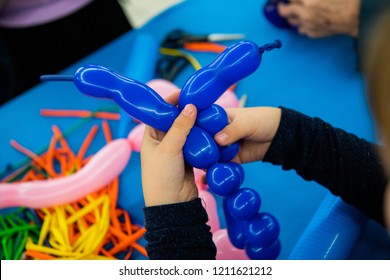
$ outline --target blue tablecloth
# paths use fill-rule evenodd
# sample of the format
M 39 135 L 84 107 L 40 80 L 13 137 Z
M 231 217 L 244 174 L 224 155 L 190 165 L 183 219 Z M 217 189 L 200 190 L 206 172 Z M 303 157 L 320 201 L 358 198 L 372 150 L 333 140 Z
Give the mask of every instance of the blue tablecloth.
M 130 76 L 137 71 L 143 72 L 142 67 L 134 69 L 134 53 L 147 51 L 147 46 L 134 48 L 135 39 L 142 33 L 151 36 L 156 42 L 160 42 L 168 31 L 179 28 L 195 34 L 220 33 L 244 33 L 247 39 L 255 42 L 260 45 L 279 38 L 283 43 L 283 48 L 264 54 L 261 66 L 253 75 L 239 82 L 236 93 L 240 98 L 245 93 L 248 97 L 246 106 L 285 106 L 309 115 L 319 117 L 338 127 L 370 140 L 375 140 L 372 121 L 366 101 L 363 78 L 359 72 L 354 42 L 351 38 L 340 36 L 315 40 L 301 36 L 289 30 L 278 29 L 269 23 L 262 14 L 263 1 L 249 0 L 244 2 L 236 0 L 187 0 L 157 16 L 140 29 L 128 33 L 62 72 L 72 74 L 79 66 L 90 63 L 105 65 Z M 9 146 L 9 139 L 15 139 L 32 150 L 37 151 L 48 144 L 51 133 L 51 124 L 59 124 L 63 131 L 75 125 L 76 119 L 61 119 L 43 118 L 38 115 L 41 108 L 94 109 L 115 105 L 110 101 L 94 99 L 81 95 L 70 82 L 41 84 L 0 108 L 0 171 L 8 165 L 18 163 L 25 158 Z M 246 178 L 244 186 L 256 189 L 262 197 L 262 211 L 267 211 L 276 216 L 281 225 L 281 234 L 282 250 L 279 259 L 287 259 L 305 233 L 322 202 L 330 196 L 327 190 L 315 183 L 305 181 L 292 171 L 287 172 L 278 167 L 258 162 L 245 165 Z M 130 162 L 121 177 L 119 204 L 131 213 L 136 223 L 143 223 L 143 200 L 141 186 L 139 154 L 133 153 Z M 390 243 L 384 230 L 372 221 L 361 225 L 362 231 L 352 249 L 347 252 L 346 258 L 371 259 L 390 257 Z M 77 149 L 91 125 L 98 121 L 90 121 L 68 137 L 70 142 Z M 203 66 L 210 62 L 216 55 L 210 53 L 193 53 Z M 175 83 L 180 87 L 194 70 L 189 67 L 176 78 Z M 103 143 L 102 135 L 89 152 L 94 153 Z M 118 137 L 118 127 L 122 124 L 112 123 L 114 136 Z M 222 227 L 225 225 L 221 213 Z M 143 258 L 136 254 L 134 258 Z

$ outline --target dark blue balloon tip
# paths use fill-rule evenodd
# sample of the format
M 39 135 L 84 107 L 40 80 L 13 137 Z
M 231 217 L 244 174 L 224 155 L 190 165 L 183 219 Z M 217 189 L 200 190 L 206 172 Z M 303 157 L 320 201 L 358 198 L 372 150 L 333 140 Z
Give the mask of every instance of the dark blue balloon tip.
M 279 40 L 275 40 L 275 41 L 271 43 L 265 44 L 263 46 L 259 47 L 260 52 L 263 53 L 266 51 L 270 51 L 274 49 L 278 49 L 282 47 L 282 42 Z
M 74 81 L 74 76 L 72 75 L 42 75 L 40 78 L 41 81 Z

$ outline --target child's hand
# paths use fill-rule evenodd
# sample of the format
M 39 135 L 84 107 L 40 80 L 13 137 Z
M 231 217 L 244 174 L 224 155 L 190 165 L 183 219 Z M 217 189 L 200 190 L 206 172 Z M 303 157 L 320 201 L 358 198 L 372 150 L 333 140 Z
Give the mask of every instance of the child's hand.
M 198 196 L 198 192 L 194 180 L 193 169 L 185 164 L 182 151 L 183 145 L 185 144 L 187 136 L 195 122 L 197 113 L 195 105 L 188 104 L 176 119 L 169 131 L 166 134 L 151 127 L 147 126 L 146 127 L 142 143 L 141 152 L 142 181 L 145 204 L 147 206 L 151 206 L 189 201 Z M 173 104 L 177 103 L 179 92 L 169 97 L 166 101 Z
M 229 124 L 221 131 L 216 134 L 214 138 L 219 145 L 224 146 L 231 144 L 241 139 L 240 150 L 237 156 L 234 160 L 239 163 L 258 161 L 263 159 L 278 129 L 281 117 L 281 109 L 268 107 L 256 107 L 252 108 L 238 108 L 226 109 L 229 119 Z

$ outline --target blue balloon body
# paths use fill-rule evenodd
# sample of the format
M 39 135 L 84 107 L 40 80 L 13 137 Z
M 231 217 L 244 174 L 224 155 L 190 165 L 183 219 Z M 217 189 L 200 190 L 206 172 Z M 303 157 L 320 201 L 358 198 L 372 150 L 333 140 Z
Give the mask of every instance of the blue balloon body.
M 280 252 L 279 231 L 279 226 L 276 220 L 272 215 L 265 213 L 258 213 L 261 202 L 260 196 L 253 189 L 239 189 L 245 178 L 244 170 L 240 164 L 231 161 L 239 151 L 239 142 L 234 143 L 228 146 L 219 147 L 212 137 L 228 124 L 228 116 L 223 108 L 213 103 L 232 85 L 254 72 L 259 66 L 264 52 L 281 47 L 281 42 L 277 40 L 260 47 L 249 41 L 242 41 L 229 47 L 218 56 L 213 62 L 197 71 L 186 81 L 180 94 L 178 108 L 165 102 L 161 96 L 145 84 L 119 74 L 113 70 L 99 65 L 89 65 L 79 68 L 73 76 L 47 76 L 42 80 L 60 80 L 73 81 L 80 92 L 93 97 L 109 99 L 113 100 L 128 114 L 146 124 L 159 130 L 167 132 L 186 104 L 194 104 L 198 110 L 197 120 L 187 137 L 183 150 L 183 155 L 186 162 L 192 166 L 201 169 L 207 169 L 206 176 L 209 187 L 215 194 L 224 197 L 223 205 L 229 237 L 232 243 L 236 248 L 245 249 L 250 259 L 275 259 Z
M 242 41 L 225 49 L 213 62 L 197 71 L 186 81 L 182 89 L 179 99 L 179 109 L 183 109 L 188 104 L 194 104 L 197 108 L 200 111 L 210 106 L 232 85 L 251 74 L 259 67 L 262 59 L 262 54 L 259 50 L 259 46 L 250 41 Z
M 123 76 L 111 69 L 97 65 L 88 65 L 78 69 L 75 74 L 74 82 L 79 91 L 87 95 L 99 98 L 112 99 L 124 110 L 130 115 L 144 123 L 157 129 L 163 131 L 168 131 L 174 121 L 179 114 L 179 110 L 174 106 L 165 102 L 161 96 L 152 89 L 146 85 L 130 78 Z
M 228 197 L 228 209 L 232 216 L 238 219 L 244 220 L 248 220 L 254 218 L 258 213 L 260 209 L 261 201 L 260 197 L 257 192 L 252 189 L 248 188 L 242 188 L 232 195 L 233 196 Z

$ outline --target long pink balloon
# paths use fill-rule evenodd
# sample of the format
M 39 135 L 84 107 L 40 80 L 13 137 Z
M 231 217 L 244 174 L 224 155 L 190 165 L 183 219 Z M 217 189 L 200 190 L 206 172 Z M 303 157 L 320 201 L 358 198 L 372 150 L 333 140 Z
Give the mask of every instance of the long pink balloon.
M 227 89 L 224 94 L 221 95 L 221 96 L 215 103 L 219 105 L 224 108 L 236 108 L 240 106 L 239 101 L 236 95 L 233 90 Z
M 69 176 L 37 181 L 14 183 L 0 183 L 0 208 L 12 207 L 19 206 L 33 208 L 37 208 L 50 207 L 72 202 L 82 198 L 106 185 L 119 175 L 127 165 L 131 155 L 131 147 L 127 139 L 118 139 L 109 143 L 96 153 L 88 163 L 79 171 Z
M 205 176 L 206 172 L 203 170 L 195 168 L 193 168 L 195 182 L 198 188 L 198 190 L 208 190 L 208 185 L 202 182 L 202 178 Z
M 164 99 L 173 93 L 179 90 L 179 88 L 173 83 L 167 80 L 161 79 L 154 79 L 147 82 L 147 84 L 148 86 L 157 92 L 160 96 L 164 98 Z
M 220 229 L 220 224 L 218 215 L 216 202 L 214 196 L 209 192 L 205 190 L 200 190 L 199 192 L 199 196 L 202 200 L 204 208 L 205 208 L 209 218 L 209 220 L 207 224 L 212 228 L 210 230 L 212 234 L 213 233 Z
M 204 171 L 198 169 L 194 169 L 196 183 L 198 190 L 199 196 L 202 200 L 203 205 L 208 215 L 209 219 L 207 224 L 211 227 L 210 231 L 213 235 L 213 241 L 217 247 L 217 251 L 216 260 L 249 260 L 245 250 L 238 249 L 231 243 L 226 229 L 220 229 L 220 223 L 218 213 L 216 200 L 213 195 L 207 190 L 208 186 L 202 184 L 200 179 Z
M 145 124 L 141 123 L 140 123 L 131 130 L 128 136 L 128 138 L 130 142 L 131 147 L 134 152 L 140 152 L 141 148 L 142 141 L 144 133 L 145 128 Z
M 249 259 L 245 251 L 245 250 L 238 249 L 230 242 L 229 237 L 227 231 L 227 229 L 221 229 L 213 233 L 213 241 L 215 244 L 217 248 L 217 252 L 216 259 L 219 260 L 249 260 Z

